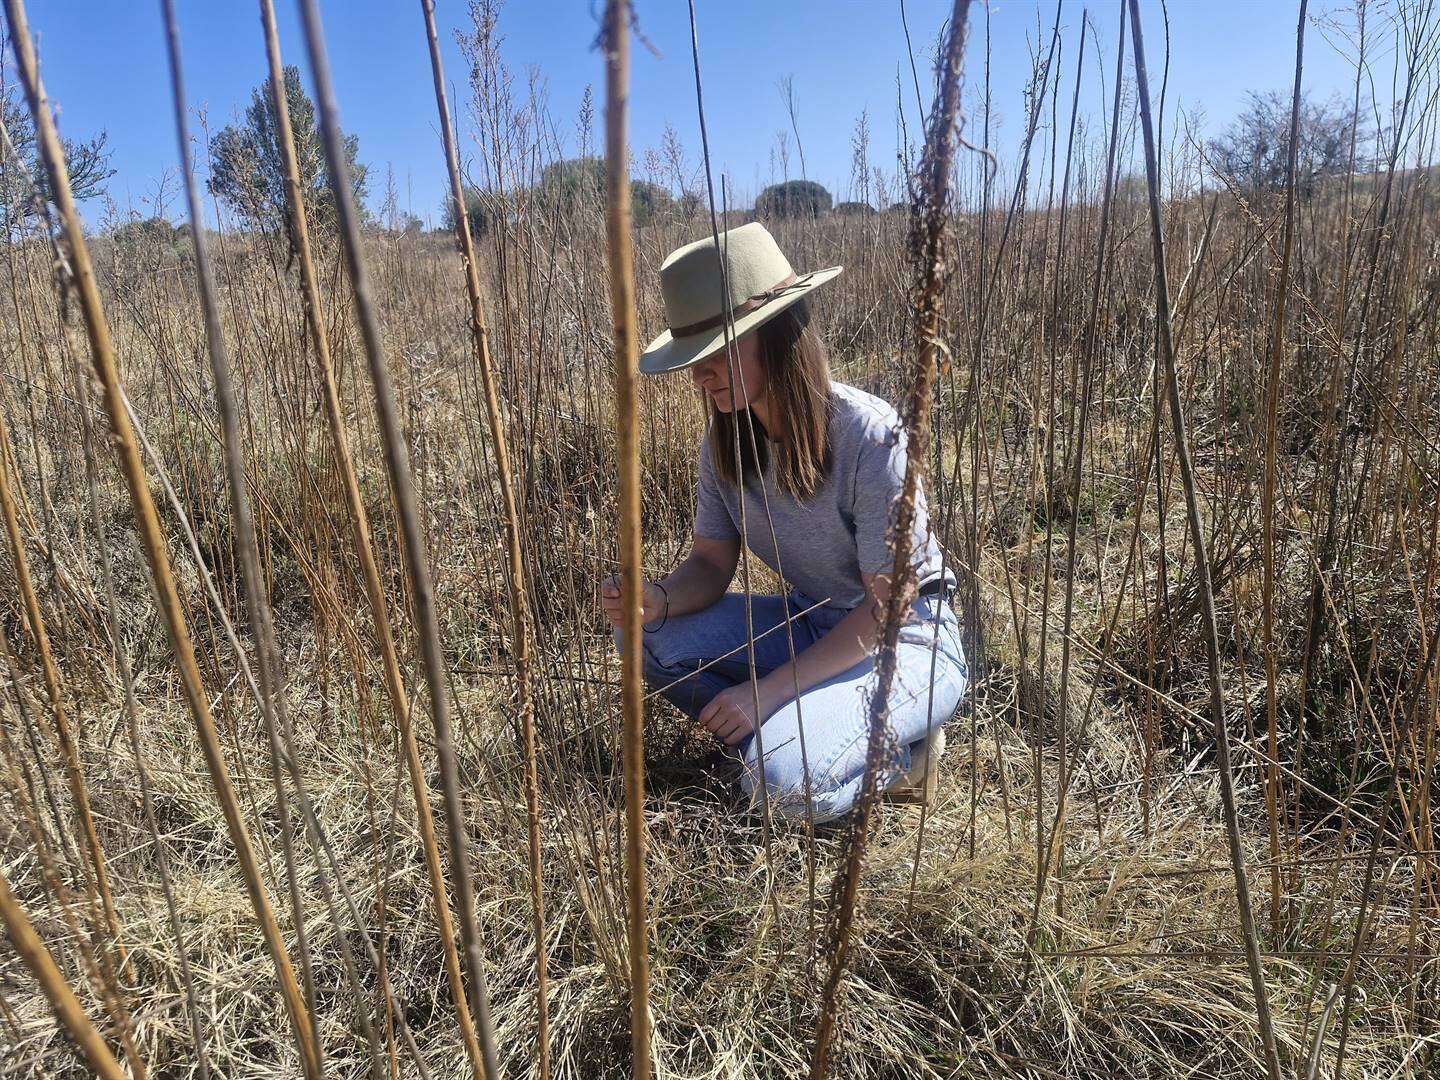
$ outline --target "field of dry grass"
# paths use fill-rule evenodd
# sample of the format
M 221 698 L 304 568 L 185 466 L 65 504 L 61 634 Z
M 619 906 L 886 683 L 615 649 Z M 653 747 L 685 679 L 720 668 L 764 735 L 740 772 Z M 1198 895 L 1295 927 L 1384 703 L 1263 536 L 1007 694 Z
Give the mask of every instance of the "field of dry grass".
M 1132 82 L 1118 108 L 1113 191 L 1107 198 L 1108 126 L 1067 139 L 1068 84 L 1038 71 L 1030 171 L 962 153 L 954 177 L 954 271 L 945 293 L 928 501 L 957 573 L 973 687 L 950 732 L 933 806 L 881 805 L 870 832 L 831 1076 L 1232 1077 L 1266 1073 L 1219 782 L 1210 695 L 1220 689 L 1265 996 L 1284 1076 L 1418 1077 L 1440 1062 L 1440 866 L 1434 829 L 1440 575 L 1440 280 L 1432 172 L 1398 168 L 1433 137 L 1434 101 L 1417 101 L 1384 174 L 1341 179 L 1295 204 L 1292 254 L 1284 195 L 1215 185 L 1183 131 L 1166 134 L 1163 222 L 1180 398 L 1206 542 L 1219 653 L 1212 682 L 1205 612 L 1161 354 L 1144 153 Z M 452 235 L 368 229 L 361 245 L 408 455 L 439 625 L 490 1024 L 505 1076 L 538 1076 L 535 885 L 543 897 L 549 1068 L 557 1078 L 632 1074 L 619 667 L 595 586 L 617 563 L 614 347 L 603 198 L 557 206 L 531 185 L 559 150 L 483 35 L 471 40 L 474 178 L 509 206 L 475 245 L 522 543 L 542 877 L 533 882 L 505 508 L 461 262 Z M 441 944 L 421 822 L 324 398 L 324 379 L 289 239 L 226 227 L 206 234 L 237 395 L 243 473 L 275 632 L 274 692 L 263 691 L 191 240 L 95 232 L 89 248 L 179 600 L 260 873 L 331 1076 L 472 1076 Z M 0 319 L 0 464 L 13 528 L 0 548 L 0 871 L 100 1034 L 133 1075 L 302 1076 L 302 1060 L 176 665 L 96 386 L 77 296 L 57 280 L 48 239 L 10 227 Z M 827 911 L 847 828 L 748 819 L 709 739 L 657 698 L 647 702 L 644 815 L 653 1062 L 660 1077 L 806 1076 L 828 956 Z M 340 408 L 434 819 L 447 809 L 411 575 L 340 237 L 319 227 L 311 239 Z M 766 222 L 798 269 L 845 265 L 813 306 L 837 379 L 903 402 L 915 365 L 906 214 L 886 213 Z M 645 571 L 664 575 L 688 544 L 702 408 L 682 376 L 639 386 Z M 89 1075 L 26 964 L 0 946 L 0 1076 Z M 708 214 L 673 212 L 634 232 L 641 342 L 664 326 L 656 270 L 667 251 L 709 232 Z M 114 920 L 96 891 L 94 847 L 103 851 Z M 286 731 L 267 733 L 266 697 L 280 698 Z M 90 843 L 75 798 L 83 788 L 94 824 Z M 300 781 L 319 830 L 301 821 Z

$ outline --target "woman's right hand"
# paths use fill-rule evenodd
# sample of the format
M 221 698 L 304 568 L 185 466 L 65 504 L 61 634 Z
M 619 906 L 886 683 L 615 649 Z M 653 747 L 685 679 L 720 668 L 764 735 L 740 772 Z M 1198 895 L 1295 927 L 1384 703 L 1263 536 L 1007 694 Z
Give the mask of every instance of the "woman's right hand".
M 602 578 L 600 586 L 600 601 L 602 610 L 613 625 L 619 627 L 623 621 L 623 615 L 619 575 L 611 574 Z M 642 623 L 647 624 L 659 621 L 666 613 L 667 602 L 662 589 L 652 582 L 643 582 L 641 613 Z

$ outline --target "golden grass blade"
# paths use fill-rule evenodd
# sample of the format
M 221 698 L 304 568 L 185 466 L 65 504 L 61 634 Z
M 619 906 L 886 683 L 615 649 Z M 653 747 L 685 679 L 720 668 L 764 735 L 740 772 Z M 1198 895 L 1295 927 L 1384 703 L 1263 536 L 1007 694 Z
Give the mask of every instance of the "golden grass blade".
M 828 1073 L 870 820 L 879 797 L 878 778 L 884 758 L 893 751 L 885 723 L 888 700 L 896 669 L 898 631 L 914 598 L 915 581 L 911 553 L 917 494 L 927 467 L 931 433 L 930 413 L 941 345 L 941 303 L 949 269 L 949 215 L 952 162 L 958 131 L 962 70 L 968 26 L 969 0 L 955 0 L 948 26 L 939 81 L 917 177 L 916 202 L 910 209 L 910 253 L 915 272 L 915 344 L 917 352 L 913 381 L 904 413 L 908 451 L 902 490 L 896 501 L 891 537 L 895 563 L 888 589 L 876 663 L 876 684 L 869 701 L 869 730 L 864 776 L 842 860 L 831 892 L 830 967 L 825 981 L 809 1073 L 811 1080 L 824 1080 Z
M 108 1080 L 127 1080 L 126 1075 L 85 1013 L 80 1003 L 16 899 L 4 874 L 0 872 L 0 915 L 18 955 L 35 976 L 61 1023 L 79 1047 L 98 1077 Z
M 273 963 L 307 1077 L 316 1080 L 323 1074 L 319 1051 L 310 1038 L 308 1014 L 297 985 L 289 955 L 273 915 L 219 741 L 177 591 L 156 512 L 122 398 L 114 350 L 80 221 L 70 189 L 64 156 L 41 82 L 22 0 L 4 0 L 13 36 L 13 47 L 72 265 L 81 307 L 121 469 L 125 477 L 150 569 L 158 605 L 166 624 L 188 706 L 193 715 L 212 784 L 224 815 L 249 896 Z
M 646 899 L 644 796 L 644 691 L 641 666 L 642 630 L 641 612 L 642 564 L 639 447 L 636 415 L 637 341 L 626 126 L 629 88 L 629 0 L 607 0 L 601 37 L 606 67 L 606 222 L 609 258 L 609 276 L 615 346 L 614 387 L 619 480 L 618 539 L 623 611 L 622 694 L 622 756 L 625 787 L 627 932 L 629 967 L 632 1077 L 645 1080 L 651 1075 L 649 952 Z

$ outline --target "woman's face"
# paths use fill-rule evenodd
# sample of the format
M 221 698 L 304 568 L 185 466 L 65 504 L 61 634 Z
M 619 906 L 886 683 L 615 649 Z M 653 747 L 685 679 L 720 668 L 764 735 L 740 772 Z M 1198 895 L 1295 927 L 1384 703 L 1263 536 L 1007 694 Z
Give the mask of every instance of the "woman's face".
M 736 339 L 735 384 L 732 388 L 730 367 L 725 348 L 690 367 L 692 380 L 718 410 L 728 412 L 749 406 L 763 398 L 767 382 L 761 361 L 758 335 L 752 329 Z

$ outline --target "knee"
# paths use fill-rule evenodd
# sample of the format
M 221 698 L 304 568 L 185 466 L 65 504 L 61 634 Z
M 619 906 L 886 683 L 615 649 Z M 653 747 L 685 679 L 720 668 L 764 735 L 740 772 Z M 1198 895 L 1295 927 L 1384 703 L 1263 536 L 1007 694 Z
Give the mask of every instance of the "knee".
M 746 753 L 740 779 L 742 790 L 748 795 L 752 806 L 758 806 L 763 794 L 773 813 L 790 820 L 804 820 L 807 815 L 807 798 L 816 822 L 829 820 L 843 812 L 833 805 L 833 787 L 811 761 L 807 776 L 806 762 L 797 749 L 783 748 L 767 753 L 762 763 L 752 742 Z

